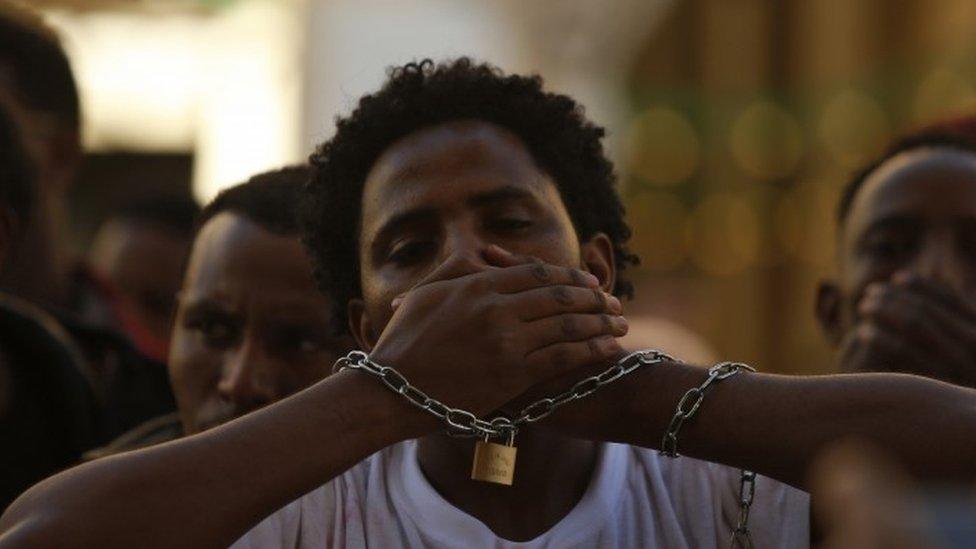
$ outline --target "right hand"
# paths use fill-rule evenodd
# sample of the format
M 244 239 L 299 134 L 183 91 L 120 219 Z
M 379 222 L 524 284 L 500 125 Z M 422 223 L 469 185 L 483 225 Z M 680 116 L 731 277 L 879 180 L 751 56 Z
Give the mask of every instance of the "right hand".
M 601 290 L 595 277 L 584 271 L 534 262 L 498 268 L 461 255 L 453 255 L 396 303 L 396 310 L 370 354 L 378 364 L 395 367 L 416 387 L 452 408 L 464 409 L 482 417 L 535 385 L 596 362 L 611 360 L 623 351 L 615 339 L 628 331 L 619 300 Z M 499 248 L 487 254 L 505 254 Z M 432 421 L 426 425 L 432 429 L 437 425 Z

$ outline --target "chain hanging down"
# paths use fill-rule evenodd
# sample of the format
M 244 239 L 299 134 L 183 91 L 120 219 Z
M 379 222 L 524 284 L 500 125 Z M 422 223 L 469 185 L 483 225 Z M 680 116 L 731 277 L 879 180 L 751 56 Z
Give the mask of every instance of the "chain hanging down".
M 751 507 L 755 493 L 755 489 L 756 473 L 743 469 L 741 472 L 739 494 L 739 503 L 740 507 L 737 523 L 732 531 L 730 543 L 731 549 L 753 549 L 753 544 L 748 525 Z

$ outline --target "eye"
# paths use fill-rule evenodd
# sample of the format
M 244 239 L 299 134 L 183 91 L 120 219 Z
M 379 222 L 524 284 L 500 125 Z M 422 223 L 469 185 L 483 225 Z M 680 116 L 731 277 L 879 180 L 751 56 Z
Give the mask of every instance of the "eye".
M 277 330 L 273 337 L 273 347 L 283 354 L 292 355 L 300 353 L 315 353 L 325 349 L 324 339 L 320 334 L 313 330 L 303 327 L 283 327 Z
M 196 317 L 189 318 L 186 324 L 187 328 L 200 334 L 203 341 L 207 346 L 215 348 L 226 348 L 231 346 L 239 337 L 240 328 L 238 323 L 229 318 L 220 315 L 208 314 L 204 314 Z
M 916 252 L 918 238 L 903 234 L 880 234 L 869 237 L 862 246 L 863 251 L 870 257 L 881 261 L 892 262 L 907 260 Z
M 523 217 L 506 216 L 502 217 L 494 218 L 488 220 L 487 224 L 489 229 L 500 232 L 517 232 L 528 228 L 532 226 L 533 222 L 531 219 Z
M 419 263 L 428 256 L 434 254 L 436 245 L 433 241 L 418 239 L 406 239 L 395 243 L 387 257 L 387 260 L 401 267 L 413 265 Z

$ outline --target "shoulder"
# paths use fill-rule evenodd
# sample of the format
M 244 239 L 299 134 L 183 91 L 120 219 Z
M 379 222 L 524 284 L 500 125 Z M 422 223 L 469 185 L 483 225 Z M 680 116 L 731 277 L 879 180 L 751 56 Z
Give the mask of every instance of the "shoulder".
M 89 451 L 84 454 L 83 459 L 87 461 L 104 457 L 128 451 L 140 449 L 183 437 L 183 429 L 177 413 L 171 413 L 154 418 L 143 423 L 113 440 L 109 444 Z

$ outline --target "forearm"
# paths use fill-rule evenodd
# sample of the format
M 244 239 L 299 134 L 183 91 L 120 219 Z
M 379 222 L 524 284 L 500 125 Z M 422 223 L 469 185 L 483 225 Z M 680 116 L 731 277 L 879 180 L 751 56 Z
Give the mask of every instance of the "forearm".
M 681 427 L 678 452 L 693 457 L 748 468 L 802 488 L 809 462 L 830 442 L 849 437 L 865 438 L 892 453 L 920 478 L 972 482 L 976 474 L 976 391 L 915 376 L 891 374 L 797 377 L 742 373 L 712 387 L 695 416 Z M 646 369 L 597 393 L 576 411 L 566 411 L 581 427 L 574 428 L 578 435 L 618 441 L 657 449 L 682 395 L 707 377 L 703 368 L 667 364 Z M 564 427 L 570 418 L 556 418 Z
M 61 547 L 68 540 L 77 546 L 155 546 L 225 547 L 268 514 L 337 475 L 379 449 L 415 435 L 413 422 L 424 422 L 403 401 L 373 381 L 351 372 L 339 374 L 279 403 L 202 434 L 161 446 L 84 464 L 38 484 L 13 504 L 0 521 L 0 531 L 10 533 L 10 538 L 0 537 L 0 546 L 28 541 L 35 545 L 50 541 Z

